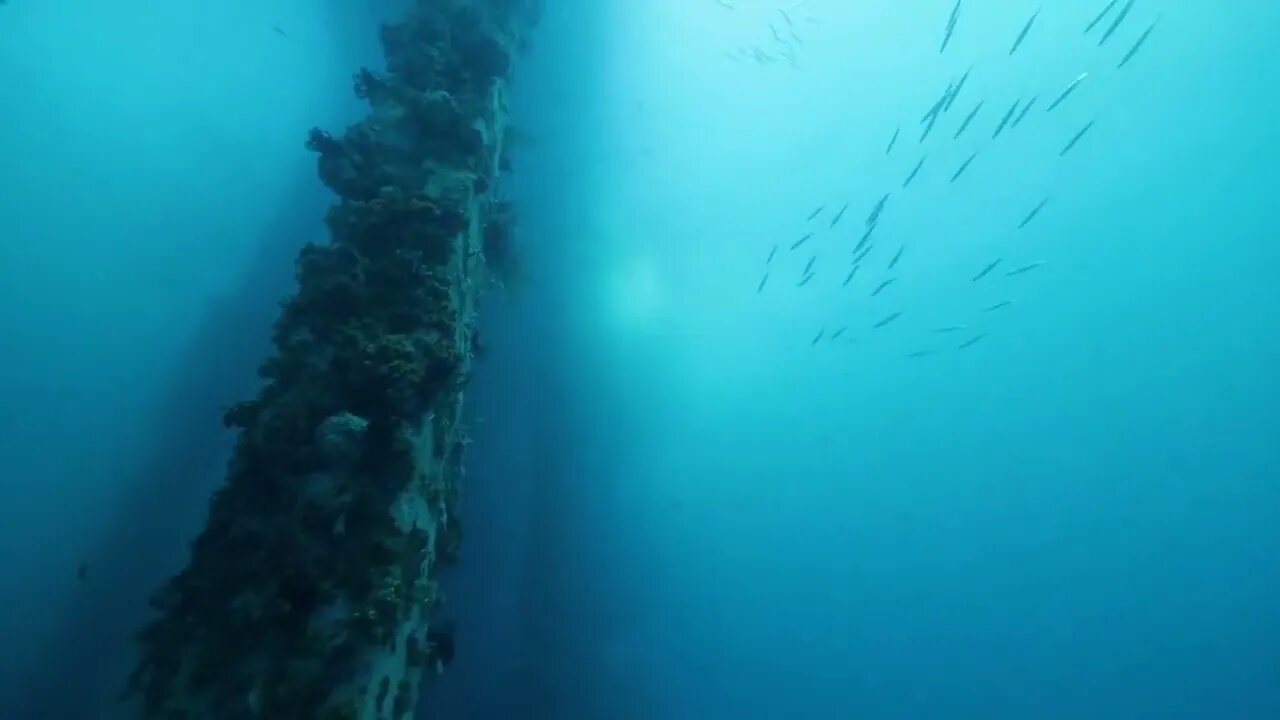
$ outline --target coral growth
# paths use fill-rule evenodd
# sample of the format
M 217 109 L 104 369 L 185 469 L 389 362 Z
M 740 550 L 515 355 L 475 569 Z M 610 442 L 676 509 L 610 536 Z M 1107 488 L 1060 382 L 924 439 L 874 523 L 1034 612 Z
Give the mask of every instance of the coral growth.
M 338 137 L 312 129 L 306 146 L 318 155 L 318 174 L 339 198 L 326 217 L 332 242 L 304 247 L 297 260 L 298 293 L 284 304 L 273 333 L 275 352 L 259 369 L 265 385 L 257 397 L 228 409 L 223 422 L 240 431 L 225 486 L 212 499 L 207 526 L 194 543 L 189 564 L 152 598 L 156 618 L 140 632 L 141 659 L 131 682 L 148 718 L 404 718 L 415 704 L 420 666 L 427 663 L 426 618 L 441 599 L 434 575 L 439 564 L 455 560 L 461 538 L 455 508 L 464 439 L 457 423 L 472 356 L 476 308 L 485 277 L 512 273 L 511 208 L 494 197 L 502 150 L 506 77 L 539 6 L 528 0 L 420 2 L 407 19 L 382 30 L 388 73 L 360 71 L 354 91 L 370 105 L 370 115 Z

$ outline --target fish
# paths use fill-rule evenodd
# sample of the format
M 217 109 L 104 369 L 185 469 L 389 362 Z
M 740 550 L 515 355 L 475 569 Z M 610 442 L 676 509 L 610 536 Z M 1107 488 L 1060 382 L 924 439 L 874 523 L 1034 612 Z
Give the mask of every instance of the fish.
M 956 4 L 953 9 L 950 15 L 942 43 L 940 44 L 939 55 L 944 52 L 949 44 L 957 24 L 961 8 L 962 0 L 957 0 Z
M 766 265 L 770 264 L 775 256 L 779 246 L 775 244 L 769 254 L 766 260 Z
M 1004 130 L 1014 115 L 1018 108 L 1021 99 L 1015 101 L 1000 121 L 992 135 L 993 140 L 997 138 Z
M 967 349 L 981 340 L 985 337 L 985 334 L 979 334 L 960 344 L 957 348 L 959 350 Z
M 282 37 L 287 38 L 289 37 L 287 33 L 278 25 L 273 25 L 272 30 L 277 34 Z
M 852 252 L 856 253 L 864 247 L 869 241 L 877 225 L 873 224 L 867 227 L 863 235 Z
M 1071 82 L 1051 104 L 1046 108 L 1046 112 L 1050 112 L 1060 105 L 1067 97 L 1071 95 L 1081 82 L 1088 76 L 1088 72 L 1083 72 Z
M 943 113 L 948 112 L 958 97 L 961 90 L 964 86 L 973 68 L 972 64 L 965 72 L 948 94 L 946 101 L 941 109 Z
M 879 294 L 885 289 L 896 281 L 896 278 L 891 278 L 884 281 L 878 286 L 874 289 L 870 295 L 871 297 L 875 297 Z
M 443 666 L 449 665 L 455 657 L 455 624 L 451 621 L 443 621 L 430 623 L 427 635 L 427 642 L 431 648 L 430 653 Z
M 813 255 L 807 263 L 803 272 L 803 274 L 807 275 L 811 273 L 812 268 L 816 261 L 816 255 Z
M 788 44 L 786 42 L 779 33 L 775 26 L 771 23 L 769 23 L 768 26 L 776 42 L 784 44 Z
M 1045 264 L 1044 261 L 1037 261 L 1020 266 L 1005 273 L 1006 276 L 1016 276 L 1028 272 Z
M 955 88 L 955 82 L 953 81 L 948 83 L 947 87 L 942 94 L 921 118 L 920 124 L 923 125 L 936 119 L 943 111 Z
M 865 226 L 870 227 L 876 225 L 883 210 L 891 194 L 886 192 L 877 202 L 864 222 Z
M 885 155 L 889 155 L 896 143 L 899 137 L 901 128 L 899 127 L 894 129 L 895 130 L 885 150 Z
M 954 325 L 950 326 L 945 326 L 933 329 L 932 332 L 942 334 L 957 332 L 967 329 L 968 325 Z
M 779 7 L 778 11 L 781 15 L 789 28 L 794 28 L 794 25 L 789 15 L 785 11 L 785 10 Z
M 1084 34 L 1088 33 L 1104 19 L 1118 3 L 1119 0 L 1110 0 L 1099 13 L 1085 28 L 1083 32 Z
M 767 271 L 763 276 L 758 285 L 757 290 L 757 294 L 761 293 L 765 287 L 769 276 Z
M 1030 110 L 1034 105 L 1039 97 L 1034 95 L 1023 107 L 1011 123 L 1010 129 L 1016 128 L 1028 114 Z
M 716 0 L 719 5 L 727 9 L 731 10 L 735 9 L 735 6 L 726 0 Z
M 77 579 L 79 583 L 83 584 L 88 581 L 89 573 L 89 565 L 87 561 L 81 561 L 77 567 Z
M 940 114 L 936 114 L 931 117 L 921 135 L 918 142 L 923 143 L 931 133 L 936 124 Z
M 958 139 L 964 132 L 983 106 L 984 101 L 979 101 L 976 105 L 963 120 L 953 137 L 953 140 Z
M 796 287 L 802 287 L 806 285 L 810 281 L 811 281 L 814 276 L 811 272 L 803 277 L 801 281 L 798 283 Z
M 820 206 L 815 209 L 807 216 L 806 221 L 807 222 L 811 221 L 817 217 L 825 208 L 825 206 Z
M 965 171 L 976 157 L 976 155 L 979 153 L 975 152 L 967 158 L 959 167 L 951 177 L 950 182 L 954 183 Z
M 903 314 L 902 311 L 897 311 L 886 316 L 873 325 L 873 329 L 879 329 L 888 325 L 898 318 Z
M 811 346 L 815 346 L 822 338 L 825 332 L 825 329 L 821 329 L 816 335 L 811 342 Z
M 892 270 L 900 260 L 905 250 L 905 245 L 902 245 L 890 261 L 887 267 L 888 270 Z
M 1011 56 L 1016 52 L 1027 36 L 1035 22 L 1041 10 L 1037 9 L 1028 20 L 1016 38 L 1008 54 Z
M 1012 305 L 1015 301 L 1011 299 L 1006 299 L 984 308 L 983 312 L 990 312 Z
M 790 250 L 794 250 L 797 249 L 813 237 L 813 233 L 807 233 L 796 241 L 790 246 Z
M 862 252 L 854 257 L 852 261 L 854 264 L 858 264 L 867 257 L 874 248 L 874 243 L 865 247 Z
M 1063 148 L 1058 155 L 1061 157 L 1063 156 L 1072 149 L 1089 130 L 1093 125 L 1095 121 L 1091 120 L 1082 127 Z
M 1097 45 L 1102 46 L 1116 31 L 1127 16 L 1135 4 L 1135 0 L 1128 0 L 1113 20 L 1111 24 L 1103 34 Z
M 914 359 L 919 358 L 926 357 L 932 355 L 937 352 L 933 350 L 919 350 L 907 354 L 906 357 Z
M 1045 206 L 1050 198 L 1046 197 L 1025 216 L 1023 220 L 1018 224 L 1017 228 L 1019 229 L 1023 228 L 1033 220 Z
M 844 334 L 848 327 L 841 327 L 834 332 L 830 337 L 830 340 L 834 341 Z
M 835 215 L 829 224 L 829 228 L 833 228 L 840 220 L 847 209 L 849 204 L 847 201 Z
M 999 265 L 1003 258 L 998 258 L 987 265 L 977 274 L 971 278 L 971 282 L 976 282 L 987 276 L 990 273 Z
M 856 274 L 860 266 L 855 263 L 842 283 L 842 287 L 846 286 L 852 281 Z
M 901 186 L 905 188 L 912 182 L 920 171 L 925 161 L 925 157 L 922 157 L 920 160 L 907 177 Z
M 1158 20 L 1149 25 L 1123 57 L 1119 64 L 1117 65 L 1117 69 L 1123 68 L 1134 56 L 1142 46 L 1155 28 L 1158 21 Z

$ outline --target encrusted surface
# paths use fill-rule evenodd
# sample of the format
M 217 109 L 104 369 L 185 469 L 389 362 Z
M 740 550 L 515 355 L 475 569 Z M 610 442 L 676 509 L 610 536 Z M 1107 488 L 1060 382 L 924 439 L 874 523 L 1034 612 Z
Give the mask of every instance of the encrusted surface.
M 313 129 L 307 146 L 319 154 L 319 173 L 339 198 L 327 217 L 332 242 L 305 247 L 297 260 L 298 293 L 285 304 L 274 330 L 275 353 L 260 368 L 266 384 L 258 397 L 229 409 L 224 422 L 241 430 L 225 486 L 213 498 L 206 527 L 194 544 L 190 562 L 152 600 L 157 617 L 140 633 L 141 658 L 129 689 L 142 697 L 143 717 L 170 720 L 264 718 L 326 720 L 411 718 L 422 672 L 437 665 L 427 638 L 427 623 L 440 600 L 436 568 L 454 557 L 460 537 L 453 509 L 465 442 L 459 423 L 465 384 L 470 370 L 478 298 L 494 267 L 510 259 L 485 257 L 505 248 L 510 212 L 493 194 L 503 162 L 506 80 L 524 34 L 536 19 L 536 0 L 423 0 L 405 21 L 382 29 L 388 74 L 358 73 L 354 89 L 370 103 L 370 115 L 338 137 Z

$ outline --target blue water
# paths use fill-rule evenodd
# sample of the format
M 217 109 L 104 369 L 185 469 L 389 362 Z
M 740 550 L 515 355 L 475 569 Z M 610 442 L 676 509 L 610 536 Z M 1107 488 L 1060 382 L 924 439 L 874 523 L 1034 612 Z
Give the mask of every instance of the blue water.
M 965 0 L 951 42 L 938 53 L 953 0 L 905 2 L 810 0 L 786 11 L 800 37 L 788 62 L 768 26 L 787 32 L 778 2 L 662 0 L 642 3 L 551 0 L 518 75 L 514 120 L 525 136 L 512 179 L 529 279 L 515 292 L 489 298 L 483 323 L 489 351 L 468 398 L 476 435 L 464 493 L 467 535 L 462 564 L 448 579 L 450 611 L 459 621 L 458 660 L 425 697 L 422 718 L 1042 718 L 1280 718 L 1280 486 L 1280 258 L 1271 208 L 1280 180 L 1278 5 L 1253 1 L 1139 0 L 1112 38 L 1097 46 L 1111 19 L 1081 34 L 1104 1 L 1046 3 L 1016 54 L 1008 50 L 1038 2 Z M 377 61 L 376 21 L 396 15 L 399 3 L 271 2 L 241 9 L 188 2 L 14 0 L 0 8 L 0 83 L 7 97 L 0 169 L 0 480 L 1 602 L 0 704 L 18 717 L 128 717 L 112 700 L 150 590 L 182 563 L 225 459 L 218 407 L 246 396 L 297 246 L 322 236 L 325 195 L 300 140 L 313 124 L 337 130 L 363 111 L 348 95 L 351 70 Z M 841 286 L 868 211 L 888 191 L 873 250 L 849 286 Z M 921 143 L 919 117 L 972 65 L 960 97 Z M 1039 97 L 1023 122 L 992 140 L 995 123 L 1015 99 Z M 1157 17 L 1150 39 L 1122 70 L 1118 60 Z M 956 126 L 979 99 L 985 106 L 958 141 Z M 1050 101 L 1085 71 L 1074 93 L 1049 113 Z M 1088 121 L 1095 124 L 1066 155 L 1058 153 Z M 977 283 L 969 279 L 996 257 L 1002 264 Z M 755 46 L 779 59 L 761 64 L 748 55 Z

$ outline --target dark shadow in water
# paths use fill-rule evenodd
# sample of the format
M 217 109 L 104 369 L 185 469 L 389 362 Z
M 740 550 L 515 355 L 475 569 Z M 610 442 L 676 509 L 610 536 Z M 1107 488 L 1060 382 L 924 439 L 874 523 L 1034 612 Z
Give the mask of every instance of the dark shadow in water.
M 26 685 L 26 697 L 3 713 L 6 717 L 80 720 L 136 716 L 115 700 L 134 662 L 133 634 L 147 618 L 147 598 L 187 560 L 189 543 L 204 522 L 209 497 L 223 479 L 223 465 L 233 438 L 220 424 L 223 407 L 251 396 L 257 389 L 256 369 L 269 349 L 269 329 L 277 313 L 277 301 L 293 291 L 293 259 L 304 242 L 324 240 L 321 219 L 330 199 L 312 182 L 301 183 L 261 239 L 259 253 L 248 266 L 238 291 L 214 304 L 201 322 L 153 420 L 155 447 L 150 458 L 142 458 L 133 482 L 120 481 L 123 511 L 119 526 L 106 536 L 88 561 L 88 572 L 81 591 L 80 611 L 66 618 L 41 657 L 28 658 L 34 676 Z

